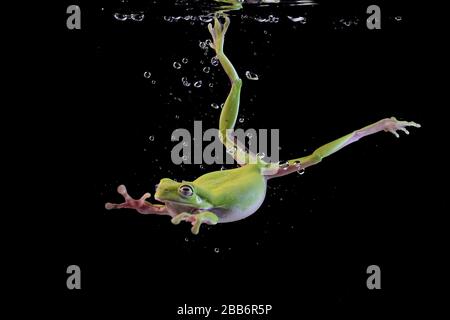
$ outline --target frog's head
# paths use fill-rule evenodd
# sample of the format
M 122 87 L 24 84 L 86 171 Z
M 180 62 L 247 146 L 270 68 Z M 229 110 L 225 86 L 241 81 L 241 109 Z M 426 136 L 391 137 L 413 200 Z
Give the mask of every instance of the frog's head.
M 204 192 L 198 188 L 200 187 L 194 185 L 194 183 L 185 181 L 181 182 L 177 182 L 171 179 L 167 178 L 163 178 L 157 186 L 156 185 L 155 199 L 162 202 L 166 203 L 166 202 L 178 204 L 196 208 L 201 208 L 203 209 L 212 207 L 211 204 L 205 199 Z

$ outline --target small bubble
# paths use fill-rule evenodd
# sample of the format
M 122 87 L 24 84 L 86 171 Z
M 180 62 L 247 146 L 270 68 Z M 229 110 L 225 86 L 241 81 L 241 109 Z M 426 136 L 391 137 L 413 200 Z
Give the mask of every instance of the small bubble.
M 144 77 L 148 79 L 149 78 L 151 77 L 151 73 L 149 71 L 145 71 L 143 75 L 144 75 Z
M 219 109 L 219 105 L 215 103 L 211 103 L 211 107 L 215 109 Z
M 288 16 L 289 19 L 294 22 L 299 22 L 303 24 L 307 23 L 306 22 L 306 18 L 302 16 L 296 17 Z
M 205 49 L 206 47 L 206 46 L 205 42 L 200 41 L 199 44 L 199 45 L 201 49 Z
M 243 123 L 245 120 L 244 118 L 239 118 L 239 123 Z
M 138 22 L 143 21 L 144 17 L 144 14 L 142 13 L 134 13 L 136 14 L 131 14 L 131 19 Z
M 175 62 L 174 61 L 173 66 L 175 69 L 180 69 L 181 68 L 181 64 L 179 62 Z
M 272 15 L 269 15 L 268 20 L 268 22 L 273 23 L 277 23 L 279 20 L 279 18 Z
M 250 71 L 246 71 L 246 74 L 245 72 L 246 77 L 250 80 L 259 80 L 259 76 L 257 74 L 253 73 Z
M 182 61 L 183 64 L 187 64 L 188 63 L 188 59 L 187 58 L 183 58 Z
M 301 169 L 296 172 L 300 175 L 303 175 L 305 173 L 305 169 Z
M 188 78 L 184 77 L 181 79 L 183 84 L 185 87 L 188 87 L 192 84 L 186 79 Z
M 213 57 L 212 59 L 211 57 L 211 64 L 214 66 L 218 66 L 219 62 L 217 57 Z
M 152 84 L 156 84 L 156 80 L 152 80 L 151 82 Z
M 223 102 L 220 106 L 221 110 L 224 106 L 224 103 Z
M 175 119 L 179 119 L 180 117 L 180 116 L 176 114 L 175 117 Z
M 289 166 L 289 162 L 287 161 L 282 161 L 279 163 L 279 167 L 284 170 L 287 170 Z
M 199 166 L 200 169 L 204 169 L 204 166 L 202 165 Z
M 215 85 L 213 83 L 209 83 L 209 87 L 211 88 Z
M 150 137 L 149 135 L 149 140 L 152 141 L 154 141 L 155 138 L 152 134 Z
M 395 19 L 397 21 L 401 21 L 402 19 L 402 17 L 400 16 L 396 16 Z
M 184 240 L 187 242 L 189 241 L 189 240 L 186 236 Z
M 210 72 L 210 68 L 206 66 L 206 67 L 203 68 L 203 72 L 208 73 Z
M 200 18 L 198 19 L 202 22 L 203 22 L 207 23 L 212 21 L 213 19 L 213 17 L 209 16 L 202 15 L 198 17 Z
M 126 21 L 128 19 L 128 15 L 120 13 L 115 13 L 114 16 L 115 19 L 121 21 Z
M 202 81 L 200 80 L 194 83 L 194 87 L 199 88 L 202 86 Z
M 219 251 L 219 248 L 215 248 L 214 251 L 215 253 L 219 253 L 220 249 Z

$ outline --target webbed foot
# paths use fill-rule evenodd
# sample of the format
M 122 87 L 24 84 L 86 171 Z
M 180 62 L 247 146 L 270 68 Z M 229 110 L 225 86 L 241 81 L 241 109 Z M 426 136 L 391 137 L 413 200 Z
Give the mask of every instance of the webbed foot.
M 219 218 L 214 213 L 207 211 L 203 211 L 196 214 L 192 214 L 184 212 L 179 214 L 172 218 L 171 222 L 176 225 L 183 221 L 190 222 L 192 225 L 191 232 L 196 235 L 198 235 L 201 224 L 205 223 L 210 225 L 214 225 L 218 223 Z
M 151 197 L 151 193 L 146 193 L 139 199 L 134 199 L 129 195 L 125 186 L 121 185 L 117 188 L 117 192 L 123 196 L 125 200 L 125 202 L 118 204 L 108 202 L 104 205 L 107 210 L 116 209 L 120 209 L 125 208 L 130 209 L 134 209 L 142 214 L 168 214 L 165 208 L 165 206 L 161 205 L 153 205 L 145 200 Z
M 406 133 L 407 134 L 409 134 L 409 131 L 405 128 L 409 126 L 412 127 L 420 128 L 422 126 L 419 124 L 411 121 L 400 121 L 395 118 L 396 117 L 391 117 L 390 119 L 386 119 L 384 123 L 384 131 L 392 133 L 395 137 L 399 138 L 400 137 L 397 131 L 400 130 Z
M 222 53 L 223 53 L 224 38 L 230 24 L 230 19 L 228 16 L 224 16 L 225 20 L 225 24 L 221 24 L 218 18 L 216 16 L 214 19 L 214 28 L 210 22 L 208 25 L 208 29 L 211 35 L 213 40 L 210 44 L 210 47 L 215 50 L 217 54 Z

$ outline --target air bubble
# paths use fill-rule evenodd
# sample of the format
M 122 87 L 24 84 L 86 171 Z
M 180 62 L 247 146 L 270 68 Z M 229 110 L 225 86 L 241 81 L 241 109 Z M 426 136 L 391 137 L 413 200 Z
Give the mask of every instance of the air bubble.
M 305 169 L 301 169 L 296 172 L 300 175 L 303 175 L 305 173 Z
M 192 84 L 186 79 L 188 78 L 184 77 L 182 78 L 182 82 L 185 87 L 188 87 Z
M 284 170 L 287 170 L 289 167 L 289 162 L 287 161 L 282 161 L 279 163 L 279 167 Z
M 179 62 L 175 62 L 174 61 L 173 66 L 175 69 L 180 69 L 181 68 L 181 64 Z
M 215 253 L 219 253 L 220 249 L 219 251 L 219 248 L 215 248 L 214 251 Z
M 207 23 L 212 21 L 214 19 L 210 16 L 199 16 L 199 20 L 202 22 L 203 22 Z
M 126 21 L 128 19 L 128 15 L 120 13 L 115 13 L 114 16 L 115 19 L 121 21 Z
M 149 71 L 145 71 L 143 75 L 144 75 L 144 77 L 148 79 L 149 78 L 151 77 L 151 73 Z
M 134 13 L 136 14 L 131 14 L 131 16 L 130 16 L 132 20 L 139 22 L 144 20 L 144 14 L 142 13 Z
M 218 66 L 219 62 L 217 57 L 213 57 L 212 59 L 211 57 L 211 64 L 214 66 Z
M 219 105 L 215 103 L 211 103 L 211 107 L 215 109 L 219 109 Z
M 210 68 L 208 67 L 204 67 L 203 70 L 203 72 L 208 73 L 210 72 Z
M 149 135 L 149 140 L 152 141 L 154 141 L 155 138 L 152 134 L 150 137 Z
M 194 83 L 194 87 L 199 88 L 202 86 L 202 81 L 200 80 Z
M 188 63 L 188 59 L 187 58 L 183 58 L 182 61 L 183 64 L 187 64 Z
M 244 118 L 239 118 L 239 123 L 243 123 L 245 120 Z
M 246 71 L 245 76 L 246 74 L 246 77 L 250 80 L 259 80 L 259 76 L 256 74 L 250 71 Z
M 288 16 L 289 19 L 294 22 L 299 22 L 303 24 L 307 23 L 306 22 L 306 18 L 302 16 L 296 17 Z

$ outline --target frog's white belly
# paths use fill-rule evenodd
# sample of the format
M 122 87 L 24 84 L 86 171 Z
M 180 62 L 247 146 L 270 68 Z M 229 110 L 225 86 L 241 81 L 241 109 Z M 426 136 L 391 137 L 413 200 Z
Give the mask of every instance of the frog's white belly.
M 208 210 L 216 214 L 219 218 L 219 223 L 223 223 L 232 222 L 236 221 L 241 220 L 251 215 L 259 209 L 265 198 L 266 189 L 252 204 L 245 208 L 239 207 L 238 205 L 227 208 L 212 208 Z

